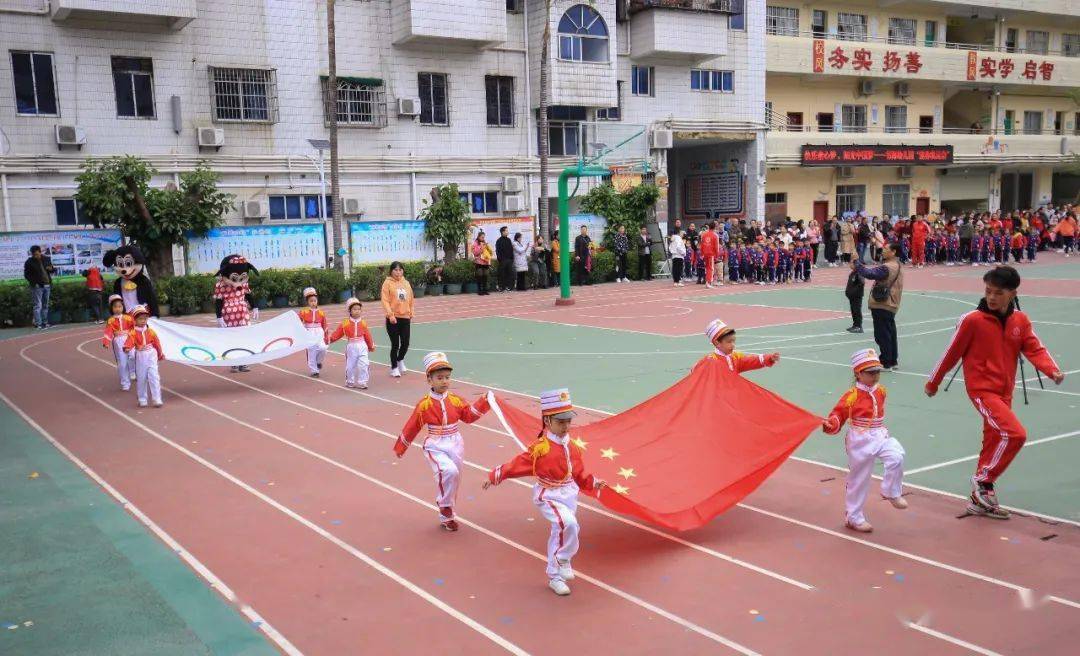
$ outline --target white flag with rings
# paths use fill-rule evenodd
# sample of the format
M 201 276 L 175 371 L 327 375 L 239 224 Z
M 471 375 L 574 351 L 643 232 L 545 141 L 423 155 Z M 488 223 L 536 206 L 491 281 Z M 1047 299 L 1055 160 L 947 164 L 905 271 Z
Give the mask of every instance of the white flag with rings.
M 291 310 L 268 320 L 248 326 L 217 328 L 195 326 L 152 318 L 149 323 L 159 337 L 166 359 L 185 364 L 204 366 L 237 366 L 254 364 L 278 359 L 303 350 L 317 343 L 318 337 L 305 329 L 297 314 Z

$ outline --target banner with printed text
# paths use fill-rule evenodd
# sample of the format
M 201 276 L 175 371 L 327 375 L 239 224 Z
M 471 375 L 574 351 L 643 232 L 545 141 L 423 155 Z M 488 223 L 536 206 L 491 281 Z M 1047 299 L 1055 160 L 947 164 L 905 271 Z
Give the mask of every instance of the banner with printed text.
M 434 255 L 434 249 L 424 236 L 424 220 L 393 220 L 391 221 L 359 221 L 350 223 L 349 234 L 352 261 L 353 265 L 368 264 L 385 264 L 394 261 L 430 261 Z
M 236 253 L 244 255 L 258 269 L 268 269 L 325 268 L 327 256 L 325 227 L 320 223 L 298 224 L 246 226 L 226 226 L 212 229 L 205 238 L 190 236 L 185 259 L 188 273 L 215 273 L 226 255 Z
M 107 250 L 118 248 L 122 243 L 122 235 L 118 229 L 63 230 L 26 232 L 10 232 L 0 233 L 0 280 L 23 279 L 23 267 L 29 255 L 29 248 L 34 245 L 40 246 L 44 255 L 48 256 L 56 269 L 53 278 L 75 277 L 93 265 L 103 270 L 102 257 Z

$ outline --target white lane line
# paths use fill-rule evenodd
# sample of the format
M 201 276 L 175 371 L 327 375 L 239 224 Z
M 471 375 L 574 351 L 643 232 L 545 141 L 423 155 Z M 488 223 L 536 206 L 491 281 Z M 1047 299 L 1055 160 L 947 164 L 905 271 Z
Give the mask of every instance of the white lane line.
M 808 591 L 813 590 L 814 586 L 791 578 L 697 543 L 692 542 L 614 513 L 603 508 L 579 501 L 579 506 L 593 512 L 710 556 Z M 262 362 L 262 366 L 273 369 L 314 382 L 359 394 L 377 400 L 411 409 L 410 405 L 366 392 L 355 391 L 340 385 L 321 379 L 316 379 Z M 353 420 L 288 399 L 283 400 L 298 406 L 353 425 L 375 431 L 385 436 L 396 439 L 394 435 L 367 426 Z M 472 424 L 471 427 L 491 432 L 501 436 L 511 437 L 505 432 L 478 424 Z M 479 471 L 486 473 L 493 468 L 464 459 L 465 464 Z M 509 482 L 531 489 L 531 484 L 512 478 Z M 256 387 L 250 387 L 264 394 L 274 395 Z
M 114 414 L 139 428 L 148 434 L 210 470 L 309 529 L 411 592 L 511 653 L 527 656 L 528 652 L 478 622 L 377 561 L 370 556 L 337 537 L 311 521 L 183 446 L 174 442 L 145 424 L 129 416 L 100 399 L 91 392 L 67 379 L 35 361 L 26 354 L 27 349 L 45 342 L 39 342 L 20 349 L 20 356 L 27 362 L 74 389 Z M 96 356 L 88 356 L 100 361 Z
M 431 510 L 438 510 L 434 505 L 403 490 L 371 476 L 325 455 L 207 405 L 164 385 L 163 389 L 192 404 L 216 415 L 245 427 L 364 480 Z M 748 656 L 757 654 L 752 650 L 623 590 L 575 569 L 577 577 L 646 610 L 661 616 L 687 629 Z M 543 562 L 547 562 L 547 556 L 480 525 L 459 515 L 459 521 L 496 540 Z M 85 355 L 106 365 L 113 366 L 111 362 L 88 353 L 82 349 L 85 343 L 80 345 L 78 350 Z M 200 369 L 208 374 L 245 387 L 249 386 L 222 375 Z M 393 435 L 375 428 L 364 426 L 368 430 L 390 438 L 397 439 Z M 421 444 L 412 444 L 414 448 L 421 449 Z
M 906 476 L 946 467 L 960 463 L 978 460 L 980 455 L 976 454 L 913 469 L 905 472 Z M 1047 437 L 1035 440 L 1027 440 L 1024 444 L 1024 449 L 1035 445 L 1054 441 L 1080 435 L 1080 430 L 1076 430 Z
M 240 610 L 248 619 L 288 656 L 302 656 L 302 652 L 296 647 L 254 609 L 249 605 L 240 603 L 230 587 L 168 533 L 151 519 L 139 508 L 57 440 L 46 430 L 4 394 L 0 391 L 0 398 L 29 425 L 42 436 L 79 469 L 111 496 L 116 502 L 155 535 L 225 599 Z
M 909 628 L 933 637 L 961 647 L 978 654 L 985 656 L 1003 656 L 1001 654 L 949 635 L 912 622 L 906 622 L 905 625 Z

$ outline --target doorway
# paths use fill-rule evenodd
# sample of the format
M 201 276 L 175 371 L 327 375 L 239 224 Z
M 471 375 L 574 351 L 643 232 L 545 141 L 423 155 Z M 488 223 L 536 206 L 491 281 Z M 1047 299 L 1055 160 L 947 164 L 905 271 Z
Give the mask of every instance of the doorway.
M 918 197 L 916 200 L 916 208 L 915 212 L 917 215 L 924 216 L 930 213 L 930 197 Z
M 1001 210 L 1008 211 L 1032 208 L 1033 173 L 1011 172 L 1002 174 L 1000 179 L 1001 191 Z
M 816 118 L 819 133 L 820 132 L 830 132 L 834 131 L 834 117 L 833 113 L 817 113 Z
M 819 226 L 824 226 L 828 219 L 829 203 L 827 200 L 818 200 L 813 202 L 813 219 L 818 222 Z
M 799 132 L 803 131 L 803 112 L 787 112 L 787 131 Z

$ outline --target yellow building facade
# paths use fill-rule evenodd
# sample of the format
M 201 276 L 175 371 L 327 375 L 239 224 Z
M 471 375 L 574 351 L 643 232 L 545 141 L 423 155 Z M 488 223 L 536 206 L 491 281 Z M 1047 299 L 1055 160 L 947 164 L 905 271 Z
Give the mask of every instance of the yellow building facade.
M 924 212 L 1013 209 L 1074 200 L 1080 188 L 1080 179 L 1066 171 L 1074 153 L 1080 152 L 1080 106 L 1069 93 L 1080 86 L 1080 3 L 1069 0 L 991 0 L 978 3 L 911 0 L 885 3 L 856 0 L 821 4 L 767 0 L 766 37 L 767 67 L 766 218 L 809 219 L 862 211 L 875 215 L 907 215 Z

